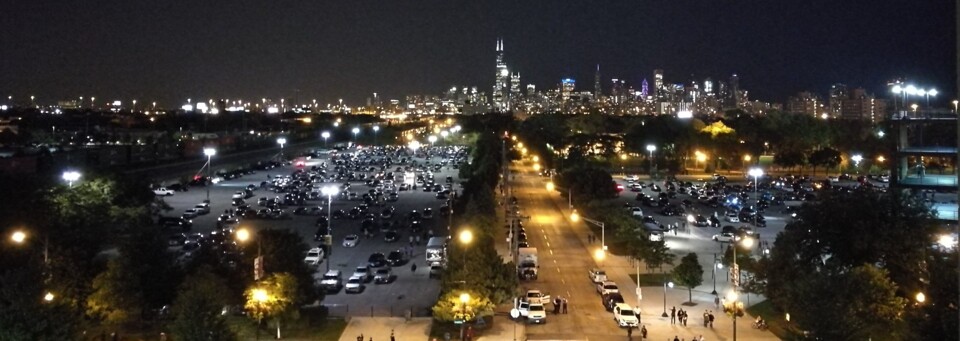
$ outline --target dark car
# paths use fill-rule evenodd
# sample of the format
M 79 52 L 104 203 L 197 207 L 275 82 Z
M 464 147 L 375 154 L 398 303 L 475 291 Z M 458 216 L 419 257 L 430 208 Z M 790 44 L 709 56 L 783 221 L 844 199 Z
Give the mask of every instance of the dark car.
M 158 221 L 161 226 L 166 227 L 178 227 L 184 230 L 189 230 L 192 226 L 192 220 L 186 218 L 180 217 L 169 217 L 161 216 Z
M 369 256 L 368 261 L 368 265 L 373 268 L 378 268 L 382 267 L 387 266 L 387 261 L 386 257 L 383 253 L 374 253 Z
M 684 212 L 683 208 L 674 204 L 668 204 L 662 207 L 661 214 L 662 214 L 666 216 L 677 216 L 683 214 Z
M 331 215 L 333 219 L 343 219 L 347 215 L 345 211 L 343 210 L 335 210 L 337 211 L 333 211 Z
M 409 260 L 405 257 L 404 253 L 399 250 L 397 250 L 389 253 L 387 257 L 387 261 L 390 266 L 400 266 L 404 264 Z
M 710 226 L 710 222 L 707 218 L 699 214 L 694 217 L 694 225 L 698 227 L 706 227 Z
M 384 241 L 390 243 L 395 242 L 399 239 L 399 235 L 394 231 L 389 231 L 385 233 L 384 234 Z
M 601 296 L 601 302 L 607 311 L 612 311 L 616 304 L 621 303 L 625 303 L 623 296 L 619 293 L 608 293 L 610 294 L 605 294 Z

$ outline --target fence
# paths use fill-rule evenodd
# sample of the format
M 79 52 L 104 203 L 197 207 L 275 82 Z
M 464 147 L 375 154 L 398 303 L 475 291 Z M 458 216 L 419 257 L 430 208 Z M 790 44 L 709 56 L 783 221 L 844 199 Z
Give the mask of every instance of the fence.
M 322 304 L 327 310 L 328 316 L 341 317 L 404 317 L 408 318 L 419 317 L 428 317 L 432 316 L 432 306 L 427 306 L 405 305 L 401 304 L 393 305 L 372 305 L 328 304 Z

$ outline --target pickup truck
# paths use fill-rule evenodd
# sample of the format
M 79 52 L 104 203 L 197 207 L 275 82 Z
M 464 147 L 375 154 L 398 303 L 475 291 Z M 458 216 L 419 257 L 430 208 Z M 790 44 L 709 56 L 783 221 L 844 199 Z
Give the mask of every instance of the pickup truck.
M 175 194 L 175 190 L 169 189 L 165 187 L 160 187 L 158 188 L 153 189 L 154 194 L 158 196 L 172 196 Z
M 528 290 L 526 293 L 525 300 L 529 302 L 544 304 L 545 305 L 551 302 L 550 299 L 550 295 L 542 293 L 540 290 Z

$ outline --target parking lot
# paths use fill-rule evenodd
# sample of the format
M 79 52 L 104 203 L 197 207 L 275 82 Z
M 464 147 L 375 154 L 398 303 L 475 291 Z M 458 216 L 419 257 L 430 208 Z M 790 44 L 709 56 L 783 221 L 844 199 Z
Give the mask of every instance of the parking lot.
M 429 235 L 447 236 L 447 217 L 440 214 L 440 209 L 448 200 L 440 199 L 433 186 L 424 192 L 425 183 L 433 179 L 438 186 L 448 185 L 453 192 L 460 191 L 458 173 L 451 156 L 440 156 L 441 148 L 422 148 L 415 157 L 407 149 L 395 149 L 408 161 L 401 163 L 396 155 L 390 165 L 368 165 L 358 168 L 346 163 L 335 172 L 333 155 L 343 160 L 345 155 L 357 153 L 357 149 L 318 152 L 312 157 L 300 157 L 277 168 L 262 170 L 234 179 L 220 181 L 210 187 L 196 186 L 162 199 L 174 209 L 162 215 L 175 217 L 206 199 L 209 187 L 210 213 L 193 217 L 193 226 L 189 233 L 209 233 L 217 228 L 218 217 L 226 211 L 237 208 L 232 203 L 233 194 L 249 187 L 253 189 L 251 197 L 244 199 L 253 211 L 267 211 L 267 207 L 259 205 L 260 198 L 284 198 L 285 193 L 279 193 L 262 183 L 266 181 L 273 183 L 279 177 L 290 175 L 297 171 L 325 170 L 327 176 L 313 182 L 313 190 L 330 186 L 358 194 L 353 198 L 339 194 L 333 197 L 331 208 L 333 213 L 342 210 L 347 213 L 362 204 L 361 195 L 375 188 L 365 183 L 376 174 L 394 173 L 393 185 L 398 196 L 396 201 L 376 200 L 357 219 L 346 217 L 331 220 L 332 249 L 328 258 L 316 266 L 318 275 L 323 274 L 327 268 L 341 270 L 344 284 L 358 265 L 365 265 L 370 255 L 377 252 L 385 254 L 412 246 L 412 255 L 408 261 L 392 268 L 393 280 L 386 284 L 364 283 L 365 287 L 359 294 L 348 294 L 343 290 L 328 294 L 322 303 L 330 308 L 333 315 L 366 316 L 405 316 L 408 312 L 415 316 L 427 316 L 439 293 L 439 281 L 430 278 L 424 250 Z M 326 195 L 304 201 L 302 205 L 283 205 L 278 215 L 264 215 L 257 219 L 241 217 L 234 228 L 246 228 L 252 231 L 264 229 L 288 229 L 298 233 L 309 247 L 317 247 L 322 242 L 314 240 L 318 229 L 317 220 L 327 216 Z M 387 233 L 381 229 L 383 223 L 388 221 L 398 225 L 396 242 L 384 240 Z M 412 232 L 410 214 L 414 210 L 420 212 L 420 233 Z M 368 213 L 373 215 L 374 225 L 365 236 L 360 224 Z M 355 247 L 343 247 L 343 240 L 348 235 L 359 236 Z M 392 217 L 383 218 L 382 211 L 391 207 L 396 208 Z M 392 191 L 381 182 L 381 189 L 385 200 Z M 297 207 L 304 207 L 311 215 L 293 214 Z M 352 181 L 348 177 L 334 179 L 336 173 L 355 176 Z M 433 213 L 431 218 L 421 213 L 428 207 Z M 399 187 L 406 181 L 411 188 L 404 190 Z M 425 181 L 418 183 L 417 176 L 423 176 Z M 170 249 L 180 253 L 179 246 Z

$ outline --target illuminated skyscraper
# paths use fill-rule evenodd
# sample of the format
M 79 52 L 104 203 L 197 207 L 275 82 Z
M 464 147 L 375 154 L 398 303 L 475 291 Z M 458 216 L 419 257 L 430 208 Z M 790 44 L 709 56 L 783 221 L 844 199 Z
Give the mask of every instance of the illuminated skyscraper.
M 654 85 L 653 96 L 656 98 L 661 98 L 663 90 L 663 70 L 659 69 L 654 69 Z
M 595 76 L 595 91 L 594 95 L 596 100 L 599 101 L 602 94 L 601 84 L 600 71 L 600 67 L 598 63 L 597 66 Z
M 492 93 L 493 110 L 501 112 L 509 110 L 508 92 L 510 84 L 510 73 L 504 61 L 504 51 L 502 39 L 498 39 L 496 46 L 497 57 L 496 58 L 496 69 L 495 82 Z

